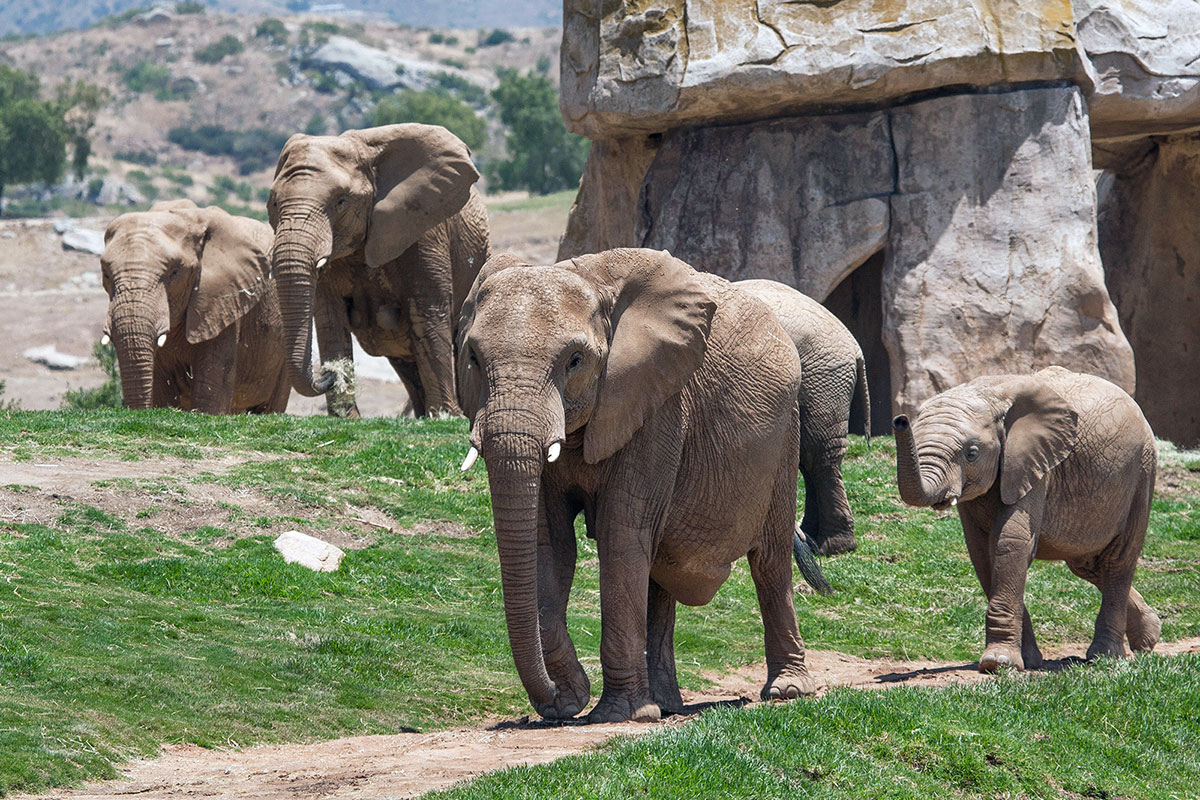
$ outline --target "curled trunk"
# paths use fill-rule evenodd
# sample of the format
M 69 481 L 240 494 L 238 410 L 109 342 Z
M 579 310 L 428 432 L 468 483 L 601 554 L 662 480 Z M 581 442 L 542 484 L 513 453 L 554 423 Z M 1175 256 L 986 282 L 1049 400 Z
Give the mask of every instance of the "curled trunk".
M 902 500 L 907 504 L 914 506 L 930 506 L 942 501 L 945 491 L 932 483 L 924 480 L 921 471 L 921 465 L 908 417 L 902 415 L 896 417 L 893 422 L 897 451 L 897 483 Z
M 290 223 L 285 219 L 281 220 L 272 251 L 272 271 L 276 281 L 284 333 L 284 343 L 292 386 L 303 396 L 314 397 L 326 393 L 334 384 L 335 376 L 327 371 L 318 379 L 314 377 L 312 366 L 312 328 L 316 262 L 327 255 L 328 247 L 319 237 L 306 230 L 298 223 Z

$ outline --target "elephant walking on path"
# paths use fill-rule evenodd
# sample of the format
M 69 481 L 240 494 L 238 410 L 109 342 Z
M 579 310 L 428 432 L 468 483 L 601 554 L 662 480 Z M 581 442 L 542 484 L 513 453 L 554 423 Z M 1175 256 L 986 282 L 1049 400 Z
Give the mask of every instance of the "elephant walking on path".
M 417 417 L 436 412 L 461 413 L 455 389 L 455 333 L 462 301 L 489 254 L 489 231 L 486 210 L 474 184 L 479 178 L 466 145 L 444 128 L 414 123 L 348 131 L 336 136 L 293 135 L 283 147 L 267 207 L 275 235 L 272 262 L 280 293 L 290 379 L 297 391 L 310 398 L 327 392 L 335 385 L 335 361 L 346 371 L 352 366 L 352 332 L 367 353 L 387 357 L 406 387 Z M 331 414 L 358 416 L 353 396 L 326 399 Z M 323 368 L 320 378 L 313 376 L 311 331 L 314 321 Z
M 852 406 L 856 404 L 862 409 L 866 438 L 870 440 L 870 403 L 863 354 L 853 335 L 835 315 L 815 300 L 784 284 L 768 280 L 744 280 L 733 285 L 755 296 L 772 310 L 795 345 L 801 360 L 803 376 L 800 397 L 800 470 L 805 486 L 804 511 L 800 527 L 818 554 L 833 555 L 853 551 L 857 547 L 853 518 L 842 477 L 842 463 L 846 452 Z
M 957 507 L 971 559 L 988 601 L 985 650 L 978 663 L 984 672 L 1007 665 L 1019 669 L 1037 667 L 1042 661 L 1024 599 L 1027 568 L 1033 558 L 1065 561 L 1072 572 L 1097 586 L 1102 596 L 1088 657 L 1126 655 L 1125 638 L 1135 652 L 1150 652 L 1160 639 L 1161 620 L 1131 584 L 1145 539 L 1156 473 L 1156 448 L 1153 434 L 1135 401 L 1119 387 L 1100 378 L 1052 366 L 1034 374 L 982 377 L 927 399 L 914 420 L 896 416 L 897 476 L 901 498 L 911 506 Z
M 116 348 L 125 405 L 131 408 L 174 407 L 211 413 L 285 412 L 291 391 L 284 358 L 282 325 L 274 283 L 269 277 L 268 257 L 272 236 L 270 227 L 261 222 L 231 215 L 215 207 L 201 209 L 187 199 L 158 203 L 148 211 L 123 214 L 108 225 L 101 262 L 102 282 L 110 300 L 104 334 Z
M 602 697 L 587 718 L 594 722 L 655 718 L 683 706 L 676 678 L 673 638 L 676 604 L 706 605 L 726 579 L 736 558 L 747 556 L 764 624 L 768 673 L 762 696 L 787 698 L 814 693 L 793 608 L 792 559 L 799 439 L 797 400 L 802 372 L 796 350 L 767 307 L 717 276 L 701 273 L 664 252 L 620 248 L 549 266 L 529 266 L 503 254 L 487 262 L 463 307 L 458 386 L 471 423 L 469 465 L 478 451 L 487 465 L 499 552 L 506 619 L 516 667 L 535 709 L 546 718 L 571 718 L 590 702 L 590 685 L 566 628 L 566 606 L 576 563 L 575 517 L 583 512 L 588 532 L 597 542 L 600 568 Z

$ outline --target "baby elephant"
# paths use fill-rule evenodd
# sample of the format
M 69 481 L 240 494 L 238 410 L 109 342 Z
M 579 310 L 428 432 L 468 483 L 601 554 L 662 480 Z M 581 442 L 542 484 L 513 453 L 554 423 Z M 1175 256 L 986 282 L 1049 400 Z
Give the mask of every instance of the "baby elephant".
M 1025 577 L 1032 558 L 1065 561 L 1071 571 L 1096 585 L 1103 596 L 1087 658 L 1103 655 L 1126 656 L 1125 637 L 1136 652 L 1150 652 L 1160 638 L 1161 621 L 1131 584 L 1145 538 L 1156 471 L 1156 449 L 1152 432 L 1136 403 L 1121 389 L 1102 379 L 1051 366 L 1030 376 L 1010 375 L 979 378 L 928 399 L 911 425 L 905 416 L 896 416 L 897 481 L 905 503 L 942 509 L 957 505 L 969 554 L 987 598 L 986 647 L 978 665 L 988 673 L 1006 665 L 1019 669 L 1037 667 L 1042 661 L 1024 602 Z
M 283 348 L 280 314 L 274 285 L 268 276 L 272 230 L 267 224 L 231 215 L 216 207 L 200 209 L 186 199 L 155 204 L 149 211 L 121 214 L 107 228 L 101 264 L 103 285 L 110 298 L 105 333 L 117 350 L 125 406 L 132 408 L 174 407 L 211 413 L 284 412 L 290 393 Z

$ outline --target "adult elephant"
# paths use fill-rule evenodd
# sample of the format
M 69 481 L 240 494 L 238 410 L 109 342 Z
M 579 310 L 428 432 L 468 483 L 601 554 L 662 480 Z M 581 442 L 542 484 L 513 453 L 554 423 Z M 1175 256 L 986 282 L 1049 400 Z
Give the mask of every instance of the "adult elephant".
M 273 233 L 265 223 L 231 215 L 216 207 L 200 209 L 189 200 L 158 203 L 148 211 L 122 214 L 107 227 L 101 263 L 102 283 L 110 298 L 104 335 L 116 348 L 125 405 L 131 408 L 174 407 L 211 413 L 283 412 L 290 394 L 283 348 L 282 327 L 274 284 L 268 277 L 268 254 Z
M 957 507 L 969 554 L 987 599 L 986 648 L 979 662 L 980 670 L 1037 667 L 1042 661 L 1024 599 L 1027 568 L 1032 558 L 1062 560 L 1076 574 L 1100 588 L 1101 604 L 1087 658 L 1100 655 L 1125 656 L 1125 637 L 1135 651 L 1149 652 L 1159 640 L 1161 625 L 1157 615 L 1131 584 L 1146 534 L 1156 472 L 1156 449 L 1153 434 L 1136 403 L 1122 389 L 1103 379 L 1052 366 L 1034 374 L 982 377 L 927 399 L 911 424 L 905 415 L 895 418 L 898 487 L 903 501 L 914 506 Z
M 472 423 L 466 469 L 480 452 L 488 467 L 508 632 L 518 673 L 537 712 L 550 719 L 574 716 L 589 702 L 590 685 L 566 628 L 566 606 L 576 560 L 575 518 L 581 511 L 599 550 L 603 693 L 588 721 L 648 719 L 682 708 L 672 648 L 676 603 L 706 605 L 730 573 L 732 561 L 747 555 L 765 628 L 767 676 L 763 697 L 794 697 L 814 692 L 793 608 L 791 567 L 799 441 L 796 400 L 800 384 L 800 360 L 770 311 L 717 276 L 698 272 L 664 252 L 620 248 L 549 266 L 531 266 L 502 255 L 487 262 L 463 307 L 458 385 Z
M 486 210 L 474 184 L 479 178 L 466 145 L 443 127 L 418 124 L 398 124 L 325 136 L 295 135 L 288 140 L 280 155 L 267 209 L 275 232 L 272 266 L 279 288 L 291 381 L 297 392 L 312 397 L 329 391 L 335 384 L 335 362 L 345 371 L 352 366 L 352 332 L 367 353 L 388 358 L 408 391 L 416 416 L 438 412 L 461 413 L 455 389 L 455 328 L 463 299 L 490 252 Z M 331 413 L 358 416 L 353 396 L 326 401 Z M 323 368 L 320 378 L 313 375 L 311 332 L 314 321 Z
M 795 345 L 802 363 L 803 377 L 800 398 L 800 430 L 801 434 L 800 471 L 804 479 L 805 499 L 801 528 L 819 554 L 834 555 L 855 550 L 856 546 L 853 517 L 842 478 L 842 464 L 847 448 L 852 405 L 861 407 L 868 444 L 870 439 L 870 403 L 863 354 L 853 335 L 837 317 L 818 302 L 789 286 L 771 280 L 747 280 L 734 283 L 738 288 L 755 296 L 772 310 Z

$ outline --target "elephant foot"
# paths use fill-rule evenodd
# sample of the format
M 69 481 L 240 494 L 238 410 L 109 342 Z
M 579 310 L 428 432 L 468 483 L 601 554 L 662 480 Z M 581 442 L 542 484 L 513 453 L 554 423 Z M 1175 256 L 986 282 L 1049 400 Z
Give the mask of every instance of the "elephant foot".
M 561 698 L 561 704 L 563 709 L 572 709 L 568 716 L 573 716 L 579 713 L 591 700 L 590 691 L 590 681 L 577 659 L 571 657 L 570 661 L 547 664 L 547 672 L 555 684 L 557 692 L 557 698 Z
M 979 660 L 979 671 L 986 673 L 994 673 L 1005 667 L 1021 671 L 1025 669 L 1025 663 L 1021 651 L 1011 646 L 1002 644 L 990 644 Z
M 816 685 L 806 666 L 802 665 L 785 670 L 779 675 L 769 680 L 760 693 L 760 698 L 765 701 L 778 701 L 794 699 L 804 696 L 813 696 L 816 692 Z
M 1091 661 L 1101 657 L 1126 658 L 1128 655 L 1124 645 L 1124 636 L 1120 640 L 1114 641 L 1110 641 L 1102 640 L 1098 638 L 1093 640 L 1086 653 L 1086 660 Z
M 1161 621 L 1157 614 L 1151 609 L 1147 608 L 1141 617 L 1135 620 L 1131 614 L 1127 624 L 1127 636 L 1129 641 L 1130 649 L 1138 653 L 1150 653 L 1160 640 L 1161 632 Z
M 683 708 L 682 698 L 675 675 L 668 675 L 664 672 L 658 673 L 652 671 L 650 675 L 650 687 L 653 700 L 659 707 L 662 714 L 679 714 Z
M 815 545 L 815 552 L 820 555 L 827 556 L 833 556 L 854 551 L 857 547 L 857 543 L 856 538 L 853 533 L 837 534 L 819 542 L 814 541 Z
M 550 703 L 539 704 L 533 703 L 535 710 L 544 718 L 550 720 L 560 720 L 569 719 L 577 715 L 582 709 L 586 703 L 586 699 L 581 702 L 578 697 L 568 692 L 558 690 Z
M 629 721 L 648 722 L 658 721 L 661 717 L 660 707 L 649 696 L 629 697 L 621 695 L 611 695 L 605 692 L 595 707 L 587 716 L 588 724 Z

